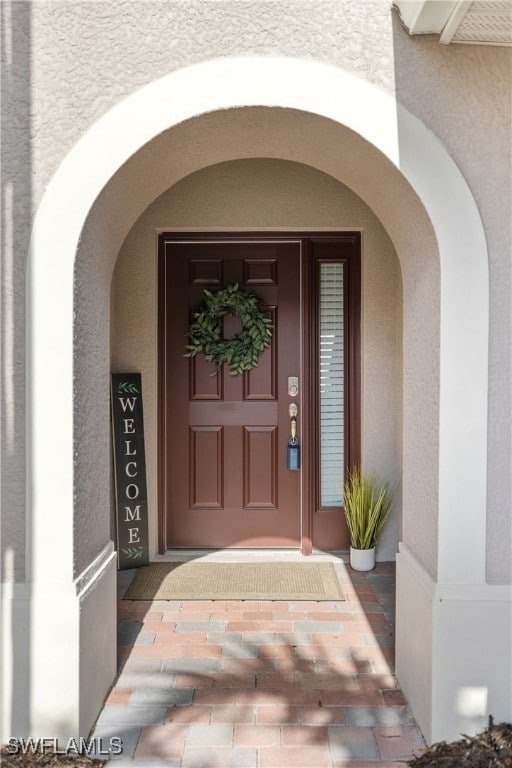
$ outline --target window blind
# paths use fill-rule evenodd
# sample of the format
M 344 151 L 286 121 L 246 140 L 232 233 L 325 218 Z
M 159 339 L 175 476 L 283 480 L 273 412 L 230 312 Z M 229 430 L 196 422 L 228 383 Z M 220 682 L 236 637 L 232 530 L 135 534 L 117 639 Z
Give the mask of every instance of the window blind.
M 344 267 L 342 263 L 320 263 L 319 330 L 320 342 L 319 346 L 320 440 L 320 503 L 322 507 L 341 507 L 344 475 L 344 314 L 343 289 Z

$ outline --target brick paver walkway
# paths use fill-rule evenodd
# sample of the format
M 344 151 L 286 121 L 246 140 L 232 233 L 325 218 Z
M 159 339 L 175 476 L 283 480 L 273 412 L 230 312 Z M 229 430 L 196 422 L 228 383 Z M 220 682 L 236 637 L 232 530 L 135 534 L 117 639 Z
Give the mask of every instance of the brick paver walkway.
M 335 565 L 346 600 L 330 602 L 208 601 L 165 602 L 119 601 L 119 637 L 120 675 L 97 722 L 95 737 L 121 736 L 125 752 L 120 765 L 179 768 L 397 768 L 425 746 L 393 674 L 394 638 L 394 564 L 379 564 L 371 574 L 357 574 L 340 562 Z

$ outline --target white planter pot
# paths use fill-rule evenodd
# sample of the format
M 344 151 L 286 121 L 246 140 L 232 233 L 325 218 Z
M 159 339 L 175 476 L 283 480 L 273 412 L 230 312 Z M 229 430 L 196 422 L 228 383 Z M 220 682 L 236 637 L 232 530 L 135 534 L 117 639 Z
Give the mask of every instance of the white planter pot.
M 369 571 L 375 568 L 375 546 L 371 549 L 356 549 L 350 546 L 350 564 L 353 569 L 357 571 Z

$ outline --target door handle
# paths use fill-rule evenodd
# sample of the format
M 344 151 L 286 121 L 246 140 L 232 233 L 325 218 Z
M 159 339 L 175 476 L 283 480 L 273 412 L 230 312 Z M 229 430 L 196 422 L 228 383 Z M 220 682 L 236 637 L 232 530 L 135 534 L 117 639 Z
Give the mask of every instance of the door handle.
M 297 436 L 297 420 L 298 408 L 297 403 L 293 402 L 289 404 L 288 410 L 290 418 L 290 429 L 292 444 L 298 443 Z
M 288 440 L 287 453 L 287 466 L 288 470 L 300 470 L 300 449 L 299 440 L 297 436 L 297 421 L 298 407 L 295 402 L 290 403 L 288 408 L 290 419 L 290 436 Z

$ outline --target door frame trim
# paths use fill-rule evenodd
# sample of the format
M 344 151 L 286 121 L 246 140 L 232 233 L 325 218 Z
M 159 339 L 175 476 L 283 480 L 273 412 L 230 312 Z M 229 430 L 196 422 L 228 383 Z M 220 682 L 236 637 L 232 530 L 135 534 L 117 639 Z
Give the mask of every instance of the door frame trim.
M 165 501 L 167 493 L 165 471 L 166 422 L 165 413 L 166 372 L 165 303 L 166 267 L 165 246 L 168 241 L 196 241 L 200 242 L 225 240 L 256 241 L 299 241 L 301 246 L 301 302 L 300 307 L 301 329 L 300 337 L 301 353 L 300 377 L 302 394 L 301 434 L 310 436 L 307 442 L 302 438 L 301 453 L 302 462 L 301 483 L 301 551 L 304 556 L 313 553 L 313 516 L 316 511 L 318 494 L 318 450 L 316 438 L 318 420 L 316 383 L 318 371 L 316 333 L 317 316 L 314 272 L 318 259 L 312 256 L 311 242 L 343 242 L 353 247 L 347 272 L 346 312 L 349 317 L 345 356 L 348 374 L 345 382 L 346 404 L 346 467 L 361 463 L 361 231 L 356 228 L 350 230 L 213 230 L 182 231 L 166 229 L 158 233 L 157 280 L 157 428 L 156 491 L 158 552 L 162 555 L 166 550 L 166 516 Z
M 305 271 L 304 284 L 309 288 L 305 305 L 307 316 L 307 322 L 304 329 L 305 341 L 308 351 L 307 379 L 309 391 L 307 406 L 309 412 L 308 433 L 309 437 L 308 448 L 311 452 L 306 480 L 309 484 L 306 507 L 303 511 L 310 537 L 303 540 L 303 554 L 311 554 L 315 547 L 315 515 L 330 514 L 338 510 L 320 507 L 320 443 L 319 439 L 320 403 L 318 384 L 319 378 L 319 341 L 317 332 L 319 320 L 319 286 L 318 265 L 323 262 L 341 261 L 345 264 L 344 277 L 344 323 L 346 330 L 344 350 L 345 377 L 344 384 L 344 446 L 345 480 L 349 468 L 361 465 L 361 246 L 361 231 L 348 231 L 341 233 L 311 233 L 307 240 L 308 255 L 304 267 Z M 322 252 L 322 245 L 334 244 L 343 246 L 343 254 L 331 255 Z M 319 249 L 315 254 L 315 246 Z

